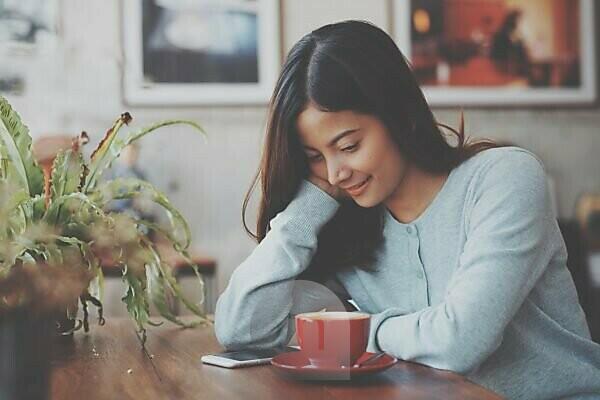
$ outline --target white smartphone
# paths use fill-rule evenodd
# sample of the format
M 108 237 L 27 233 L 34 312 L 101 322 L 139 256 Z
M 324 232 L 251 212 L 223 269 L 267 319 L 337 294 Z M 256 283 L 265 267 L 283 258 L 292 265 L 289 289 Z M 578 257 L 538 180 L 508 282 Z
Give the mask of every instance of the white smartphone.
M 225 352 L 214 354 L 205 355 L 201 357 L 202 363 L 228 368 L 235 368 L 252 366 L 265 364 L 269 364 L 272 358 L 281 353 L 299 350 L 295 347 L 286 346 L 282 347 L 267 349 L 252 349 L 237 351 Z

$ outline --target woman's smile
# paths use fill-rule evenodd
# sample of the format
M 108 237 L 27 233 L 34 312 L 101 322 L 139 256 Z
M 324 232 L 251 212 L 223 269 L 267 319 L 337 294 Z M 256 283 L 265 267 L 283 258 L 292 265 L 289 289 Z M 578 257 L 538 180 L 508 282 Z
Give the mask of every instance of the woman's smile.
M 371 179 L 370 175 L 368 178 L 358 184 L 345 189 L 343 189 L 353 197 L 356 197 L 363 193 Z

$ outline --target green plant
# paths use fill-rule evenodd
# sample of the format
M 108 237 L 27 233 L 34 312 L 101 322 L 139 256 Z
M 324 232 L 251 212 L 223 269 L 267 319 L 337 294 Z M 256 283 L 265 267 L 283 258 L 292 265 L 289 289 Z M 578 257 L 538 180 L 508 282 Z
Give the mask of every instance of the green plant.
M 181 255 L 189 260 L 190 230 L 185 220 L 164 195 L 147 182 L 132 178 L 101 182 L 100 178 L 127 145 L 162 127 L 177 124 L 186 124 L 204 134 L 201 126 L 189 120 L 169 120 L 156 123 L 120 138 L 118 134 L 123 126 L 129 124 L 131 117 L 127 112 L 118 118 L 91 155 L 89 162 L 85 161 L 79 148 L 87 142 L 85 131 L 73 141 L 72 148 L 58 154 L 53 163 L 49 188 L 45 192 L 43 172 L 34 159 L 31 149 L 32 141 L 27 128 L 5 98 L 0 98 L 0 311 L 14 309 L 25 304 L 68 304 L 67 315 L 72 320 L 77 320 L 78 299 L 84 316 L 74 330 L 82 326 L 88 331 L 88 303 L 98 306 L 99 323 L 103 324 L 101 296 L 103 279 L 100 259 L 108 258 L 122 268 L 122 277 L 127 289 L 123 301 L 136 324 L 143 344 L 146 336 L 146 326 L 157 324 L 150 319 L 149 308 L 152 301 L 163 317 L 182 326 L 192 326 L 208 322 L 199 307 L 184 296 L 172 273 L 170 266 L 163 262 L 153 243 L 143 231 L 142 227 L 164 237 Z M 166 212 L 170 225 L 166 227 L 121 213 L 106 212 L 110 200 L 139 197 L 149 198 Z M 178 299 L 199 318 L 192 322 L 184 322 L 171 312 L 167 300 L 169 295 Z M 197 267 L 193 266 L 198 278 L 202 283 Z

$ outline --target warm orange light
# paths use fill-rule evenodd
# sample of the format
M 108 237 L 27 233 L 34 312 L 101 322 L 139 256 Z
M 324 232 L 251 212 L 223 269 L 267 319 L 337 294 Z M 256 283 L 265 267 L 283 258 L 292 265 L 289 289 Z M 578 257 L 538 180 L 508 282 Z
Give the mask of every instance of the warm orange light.
M 422 9 L 417 9 L 413 14 L 413 25 L 416 31 L 423 34 L 429 32 L 431 25 L 431 20 L 429 14 L 426 10 Z

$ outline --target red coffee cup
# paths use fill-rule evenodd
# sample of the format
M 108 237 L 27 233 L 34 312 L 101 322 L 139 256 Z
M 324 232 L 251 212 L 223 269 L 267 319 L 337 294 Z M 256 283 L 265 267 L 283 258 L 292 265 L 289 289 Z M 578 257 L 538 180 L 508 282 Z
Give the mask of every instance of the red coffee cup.
M 312 365 L 322 367 L 331 367 L 350 366 L 354 364 L 366 350 L 368 344 L 370 328 L 370 314 L 358 312 L 313 312 L 300 314 L 295 317 L 297 337 L 300 348 Z

